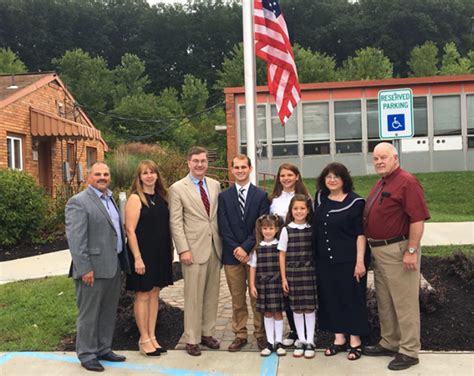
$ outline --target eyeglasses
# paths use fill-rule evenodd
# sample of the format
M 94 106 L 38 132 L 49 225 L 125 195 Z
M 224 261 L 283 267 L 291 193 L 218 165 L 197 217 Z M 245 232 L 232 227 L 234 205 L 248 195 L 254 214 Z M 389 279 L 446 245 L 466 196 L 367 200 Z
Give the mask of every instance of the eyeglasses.
M 324 178 L 327 180 L 336 180 L 341 179 L 341 177 L 336 175 L 329 174 Z

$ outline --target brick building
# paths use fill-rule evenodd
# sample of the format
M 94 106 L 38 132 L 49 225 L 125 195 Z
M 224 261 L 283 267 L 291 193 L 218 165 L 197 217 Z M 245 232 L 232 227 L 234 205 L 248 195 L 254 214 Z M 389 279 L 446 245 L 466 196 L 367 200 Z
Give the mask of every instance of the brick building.
M 378 91 L 388 89 L 411 88 L 413 93 L 414 123 L 414 138 L 401 139 L 402 165 L 412 172 L 451 171 L 474 170 L 474 74 L 466 75 L 338 82 L 330 82 L 301 85 L 302 99 L 285 127 L 280 126 L 274 99 L 269 93 L 267 87 L 257 87 L 256 136 L 258 172 L 275 173 L 282 162 L 292 162 L 299 167 L 304 177 L 317 177 L 324 166 L 333 161 L 344 163 L 354 176 L 374 173 L 371 161 L 373 148 L 379 142 Z M 246 152 L 245 92 L 243 87 L 225 89 L 227 148 L 229 163 L 238 152 Z
M 24 170 L 34 177 L 47 193 L 55 195 L 57 191 L 67 186 L 75 189 L 81 184 L 87 173 L 87 168 L 97 160 L 103 160 L 107 145 L 101 135 L 81 108 L 77 106 L 74 98 L 55 72 L 31 73 L 13 75 L 0 75 L 0 168 L 10 168 Z

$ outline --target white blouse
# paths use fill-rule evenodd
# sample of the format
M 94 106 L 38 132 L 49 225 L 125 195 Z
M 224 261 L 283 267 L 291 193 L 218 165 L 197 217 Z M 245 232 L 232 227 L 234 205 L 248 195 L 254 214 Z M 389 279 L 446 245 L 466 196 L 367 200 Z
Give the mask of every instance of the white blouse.
M 294 191 L 292 192 L 288 192 L 282 191 L 282 193 L 277 197 L 273 199 L 270 208 L 270 214 L 275 214 L 279 215 L 282 220 L 285 221 L 291 199 L 294 197 L 295 193 Z

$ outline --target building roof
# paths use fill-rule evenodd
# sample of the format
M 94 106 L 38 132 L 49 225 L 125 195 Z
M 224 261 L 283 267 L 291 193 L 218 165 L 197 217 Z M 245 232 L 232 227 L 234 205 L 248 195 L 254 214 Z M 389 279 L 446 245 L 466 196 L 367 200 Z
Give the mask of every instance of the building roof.
M 43 72 L 39 73 L 26 73 L 11 75 L 0 75 L 0 109 L 16 101 L 53 81 L 60 85 L 71 101 L 75 103 L 75 99 L 55 72 Z M 100 132 L 81 108 L 78 109 L 87 125 L 85 125 L 59 118 L 59 122 L 61 125 L 60 129 L 69 129 L 73 123 L 74 135 L 86 138 L 94 138 L 103 143 L 106 152 L 108 150 L 108 146 L 101 136 Z M 32 108 L 32 118 L 35 122 L 38 116 L 42 119 L 55 122 L 51 119 L 57 118 L 54 114 L 48 114 Z M 64 125 L 69 123 L 69 128 Z M 91 128 L 90 131 L 85 128 Z
M 313 90 L 323 90 L 334 89 L 332 90 L 355 88 L 382 87 L 409 85 L 441 84 L 445 83 L 468 82 L 474 82 L 474 74 L 467 74 L 465 75 L 443 76 L 419 77 L 382 79 L 376 80 L 366 80 L 348 81 L 332 82 L 310 83 L 300 85 L 302 91 Z M 224 89 L 224 94 L 240 94 L 245 93 L 245 87 L 229 87 Z M 256 91 L 259 93 L 263 93 L 268 92 L 268 86 L 257 86 Z

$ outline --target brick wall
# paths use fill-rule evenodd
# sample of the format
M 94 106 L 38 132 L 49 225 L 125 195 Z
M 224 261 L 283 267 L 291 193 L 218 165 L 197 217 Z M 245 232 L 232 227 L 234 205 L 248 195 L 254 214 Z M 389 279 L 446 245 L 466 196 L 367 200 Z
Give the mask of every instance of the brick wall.
M 34 176 L 39 184 L 39 170 L 38 161 L 33 160 L 33 139 L 30 132 L 30 107 L 45 111 L 83 124 L 88 124 L 77 110 L 75 111 L 73 105 L 60 85 L 52 81 L 7 106 L 0 109 L 0 168 L 8 168 L 6 141 L 6 135 L 21 136 L 23 145 L 23 170 Z M 87 159 L 86 146 L 97 148 L 97 160 L 104 160 L 104 146 L 100 141 L 90 140 L 61 140 L 56 137 L 47 137 L 51 144 L 51 166 L 52 190 L 53 196 L 57 189 L 62 187 L 63 183 L 62 174 L 62 162 L 66 160 L 66 142 L 72 142 L 76 144 L 78 162 L 82 165 L 85 177 L 87 173 Z M 77 186 L 77 179 L 73 184 Z

